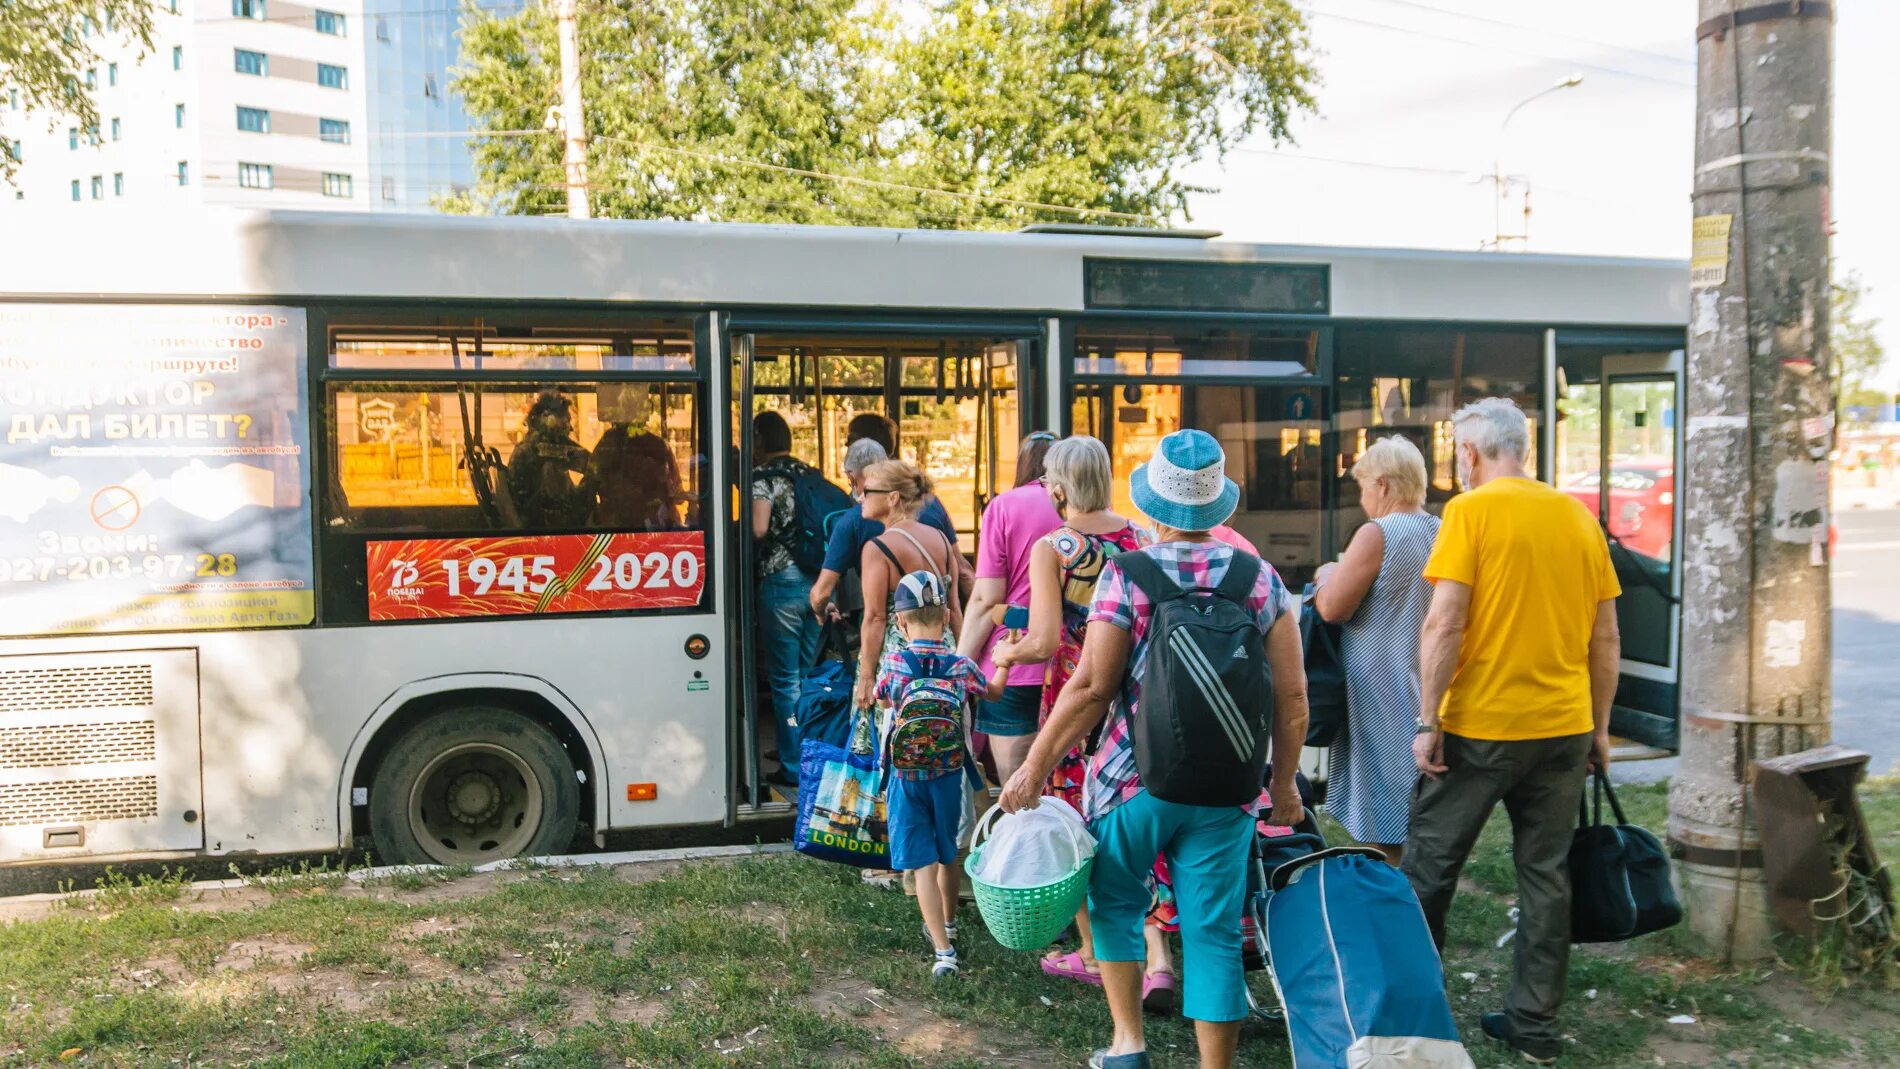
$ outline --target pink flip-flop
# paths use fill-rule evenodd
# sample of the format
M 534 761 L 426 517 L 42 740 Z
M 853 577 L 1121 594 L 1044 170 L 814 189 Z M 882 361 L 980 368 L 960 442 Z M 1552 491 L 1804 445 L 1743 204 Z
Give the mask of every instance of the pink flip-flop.
M 1173 1013 L 1178 1002 L 1178 992 L 1176 978 L 1169 972 L 1157 972 L 1144 975 L 1142 998 L 1143 1007 L 1147 1012 L 1166 1015 Z
M 1044 958 L 1039 962 L 1042 970 L 1048 976 L 1099 986 L 1103 983 L 1099 974 L 1088 971 L 1080 952 L 1071 952 L 1053 959 Z

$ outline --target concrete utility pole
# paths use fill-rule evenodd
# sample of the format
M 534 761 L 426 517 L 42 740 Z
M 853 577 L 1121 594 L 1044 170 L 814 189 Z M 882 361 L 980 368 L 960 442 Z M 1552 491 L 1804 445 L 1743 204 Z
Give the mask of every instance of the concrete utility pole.
M 591 211 L 587 187 L 587 150 L 580 67 L 578 51 L 577 0 L 556 0 L 556 8 L 562 95 L 560 110 L 563 135 L 568 217 L 582 219 L 591 218 Z
M 1756 959 L 1769 953 L 1769 922 L 1752 801 L 1750 762 L 1823 744 L 1830 737 L 1831 597 L 1826 552 L 1828 521 L 1827 453 L 1833 437 L 1830 396 L 1828 201 L 1831 136 L 1832 9 L 1828 3 L 1805 0 L 1699 0 L 1694 250 L 1685 406 L 1687 443 L 1681 764 L 1671 792 L 1669 830 L 1695 935 L 1728 960 Z

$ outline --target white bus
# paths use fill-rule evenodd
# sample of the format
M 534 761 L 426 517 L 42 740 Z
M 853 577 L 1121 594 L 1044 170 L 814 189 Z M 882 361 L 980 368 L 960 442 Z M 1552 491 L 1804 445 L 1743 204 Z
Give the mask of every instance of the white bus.
M 1505 394 L 1536 414 L 1538 471 L 1593 504 L 1624 549 L 1626 670 L 1618 730 L 1664 748 L 1674 742 L 1677 406 L 1688 300 L 1686 266 L 1675 262 L 1230 244 L 1193 234 L 1047 228 L 1015 234 L 553 220 L 233 213 L 144 218 L 102 210 L 95 221 L 18 228 L 0 274 L 0 864 L 338 851 L 372 838 L 379 860 L 460 863 L 554 851 L 616 829 L 728 824 L 785 811 L 787 799 L 763 785 L 769 732 L 758 731 L 751 532 L 733 514 L 747 494 L 752 412 L 784 412 L 800 456 L 837 476 L 848 418 L 872 410 L 895 419 L 904 452 L 931 466 L 967 554 L 988 497 L 1013 485 L 1017 440 L 1034 428 L 1101 436 L 1122 476 L 1169 430 L 1198 425 L 1224 440 L 1244 499 L 1234 522 L 1294 584 L 1342 549 L 1358 518 L 1347 468 L 1373 435 L 1409 434 L 1431 464 L 1434 508 L 1455 492 L 1447 418 L 1468 397 Z

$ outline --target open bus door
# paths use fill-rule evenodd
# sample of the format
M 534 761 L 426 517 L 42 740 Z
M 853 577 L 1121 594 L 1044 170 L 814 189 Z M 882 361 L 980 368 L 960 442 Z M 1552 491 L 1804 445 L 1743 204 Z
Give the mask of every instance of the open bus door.
M 772 701 L 760 655 L 758 585 L 753 576 L 757 549 L 750 522 L 750 473 L 759 458 L 751 427 L 754 414 L 768 410 L 780 412 L 792 429 L 792 456 L 815 467 L 841 488 L 849 485 L 841 466 L 852 420 L 872 413 L 893 422 L 899 456 L 923 466 L 957 533 L 957 549 L 967 558 L 975 554 L 983 508 L 996 494 L 1015 485 L 1017 447 L 1021 436 L 1034 427 L 1040 324 L 1032 322 L 976 327 L 890 323 L 867 329 L 791 321 L 739 322 L 730 328 L 733 468 L 727 491 L 733 504 L 728 565 L 735 576 L 730 668 L 739 684 L 732 687 L 734 813 L 781 814 L 796 798 L 766 778 L 783 766 L 774 757 Z M 789 764 L 797 755 L 776 754 Z
M 1565 333 L 1557 337 L 1557 420 L 1553 467 L 1554 484 L 1584 503 L 1603 526 L 1622 591 L 1617 607 L 1623 655 L 1611 726 L 1616 737 L 1670 752 L 1678 748 L 1682 515 L 1679 508 L 1683 437 L 1679 413 L 1683 384 L 1682 338 L 1613 338 Z

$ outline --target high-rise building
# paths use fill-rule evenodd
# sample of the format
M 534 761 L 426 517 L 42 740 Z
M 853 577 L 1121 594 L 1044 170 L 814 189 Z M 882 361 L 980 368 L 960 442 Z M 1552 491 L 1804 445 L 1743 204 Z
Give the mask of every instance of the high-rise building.
M 84 130 L 72 119 L 31 112 L 0 83 L 0 148 L 20 158 L 14 186 L 0 185 L 0 214 L 55 205 L 135 204 L 142 207 L 194 204 L 283 208 L 431 211 L 433 197 L 469 187 L 474 176 L 466 145 L 467 118 L 448 84 L 459 46 L 460 4 L 455 0 L 160 0 L 152 49 L 144 55 L 94 26 L 78 28 L 94 36 L 100 62 L 82 76 L 98 105 L 99 127 Z M 519 0 L 482 0 L 484 10 L 512 10 Z

